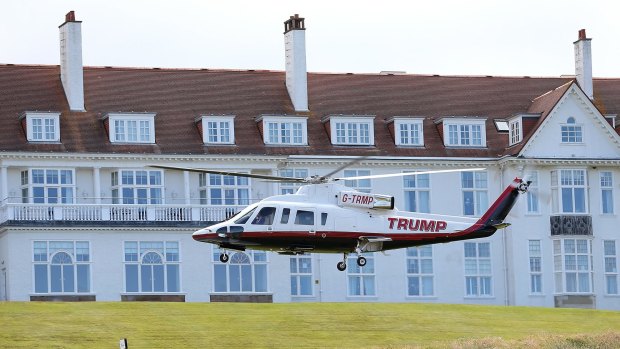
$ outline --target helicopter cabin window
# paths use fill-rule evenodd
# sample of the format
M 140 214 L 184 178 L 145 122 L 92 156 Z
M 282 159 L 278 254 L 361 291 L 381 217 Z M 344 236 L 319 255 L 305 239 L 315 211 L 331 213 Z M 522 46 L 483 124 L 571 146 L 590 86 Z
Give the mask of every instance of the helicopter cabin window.
M 327 218 L 328 214 L 324 212 L 322 213 L 321 214 L 321 225 L 325 226 L 327 221 Z
M 314 212 L 310 211 L 302 210 L 298 210 L 296 214 L 295 223 L 295 224 L 300 225 L 314 225 Z
M 253 209 L 249 211 L 233 222 L 236 224 L 245 224 L 249 219 L 252 215 L 256 208 L 253 208 Z
M 263 207 L 258 213 L 252 222 L 252 224 L 259 225 L 269 225 L 273 224 L 276 208 L 274 207 Z
M 281 224 L 287 224 L 289 220 L 290 214 L 290 209 L 288 208 L 284 208 L 282 212 L 282 215 L 280 221 Z

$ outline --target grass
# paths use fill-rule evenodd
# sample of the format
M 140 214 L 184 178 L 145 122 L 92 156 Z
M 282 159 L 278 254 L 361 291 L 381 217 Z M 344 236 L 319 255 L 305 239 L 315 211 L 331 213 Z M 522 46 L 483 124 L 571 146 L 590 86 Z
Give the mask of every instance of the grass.
M 128 338 L 129 348 L 391 348 L 556 348 L 613 348 L 620 343 L 620 312 L 590 310 L 431 304 L 333 303 L 253 304 L 223 303 L 130 303 L 112 302 L 74 303 L 0 302 L 0 348 L 118 348 L 119 338 Z

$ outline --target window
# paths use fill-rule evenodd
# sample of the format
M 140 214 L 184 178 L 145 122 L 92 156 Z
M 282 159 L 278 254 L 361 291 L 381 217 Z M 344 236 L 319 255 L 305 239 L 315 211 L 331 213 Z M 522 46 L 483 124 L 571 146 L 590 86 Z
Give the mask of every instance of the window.
M 249 195 L 250 189 L 248 177 L 242 177 L 226 175 L 199 173 L 199 185 L 200 201 L 202 205 L 249 205 Z
M 113 172 L 111 176 L 112 196 L 113 204 L 137 204 L 141 205 L 154 204 L 163 204 L 163 192 L 162 171 L 158 170 L 153 170 L 149 171 L 143 170 L 122 170 Z
M 587 239 L 557 239 L 553 241 L 554 268 L 555 276 L 555 289 L 556 293 L 591 293 L 592 267 L 592 255 L 591 240 Z
M 297 225 L 314 225 L 314 213 L 313 211 L 301 210 L 297 210 L 297 211 L 294 223 Z
M 263 140 L 265 145 L 307 145 L 307 118 L 299 116 L 263 116 L 258 119 L 262 123 L 263 129 Z
M 115 143 L 128 143 L 151 144 L 155 144 L 155 139 L 154 120 L 155 114 L 146 113 L 142 114 L 106 114 L 109 131 L 110 142 Z
M 348 279 L 348 292 L 349 296 L 376 296 L 375 283 L 375 278 L 374 255 L 373 253 L 363 254 L 367 260 L 367 264 L 363 267 L 358 266 L 355 256 L 349 256 L 347 261 L 348 269 L 347 267 Z
M 304 178 L 308 177 L 308 169 L 284 169 L 279 171 L 279 176 L 285 177 Z M 292 194 L 296 193 L 299 188 L 303 184 L 299 183 L 281 182 L 280 185 L 280 194 Z
M 509 122 L 510 146 L 518 143 L 521 142 L 522 138 L 522 132 L 521 119 L 519 118 L 520 119 L 513 120 Z
M 433 255 L 432 245 L 426 245 L 428 246 L 416 247 L 407 248 L 407 283 L 408 287 L 407 296 L 434 296 L 433 275 Z
M 27 203 L 44 204 L 42 203 L 53 204 L 71 204 L 75 202 L 75 193 L 74 170 L 46 169 L 29 169 L 21 172 L 21 182 L 22 202 Z
M 358 191 L 363 192 L 370 193 L 372 188 L 371 187 L 371 179 L 359 179 L 355 180 L 345 180 L 345 186 L 353 188 Z M 344 177 L 370 176 L 370 170 L 344 170 Z
M 330 131 L 332 144 L 337 145 L 346 145 L 367 146 L 374 145 L 374 116 L 357 116 L 353 117 L 339 116 L 329 116 L 323 119 L 325 123 L 328 119 L 330 123 Z
M 601 199 L 601 212 L 604 214 L 614 214 L 613 195 L 613 179 L 612 172 L 608 171 L 600 172 Z
M 25 118 L 26 126 L 27 140 L 30 142 L 60 142 L 60 125 L 59 121 L 60 113 L 25 112 L 20 118 Z
M 490 253 L 490 243 L 488 242 L 479 243 L 471 242 L 464 243 L 465 265 L 465 275 L 466 295 L 470 297 L 492 296 L 492 273 Z
M 606 290 L 606 294 L 611 295 L 618 295 L 618 285 L 619 277 L 617 263 L 616 240 L 603 240 L 604 246 L 604 256 L 605 270 Z
M 430 213 L 430 174 L 421 174 L 419 175 L 409 175 L 403 177 L 403 181 L 405 201 L 405 210 L 413 212 Z
M 312 260 L 311 255 L 290 256 L 291 290 L 291 296 L 313 296 L 312 271 Z
M 33 246 L 34 278 L 34 293 L 89 293 L 91 283 L 90 264 L 91 260 L 90 255 L 90 247 L 88 241 L 34 241 Z
M 576 124 L 574 117 L 569 117 L 566 122 L 566 124 L 561 125 L 561 143 L 583 143 L 583 135 L 582 126 Z
M 159 293 L 180 292 L 180 258 L 179 243 L 176 241 L 125 241 L 124 246 L 125 286 L 125 292 L 154 293 Z
M 214 281 L 213 285 L 214 292 L 227 293 L 246 293 L 267 292 L 267 254 L 263 251 L 254 251 L 236 252 L 231 255 L 230 260 L 227 264 L 221 263 L 219 259 L 220 251 L 218 247 L 214 246 L 213 251 Z
M 586 195 L 586 174 L 585 170 L 560 170 L 551 172 L 552 208 L 554 212 L 563 213 L 588 213 Z
M 528 240 L 529 248 L 529 258 L 530 280 L 530 294 L 543 294 L 542 283 L 542 263 L 541 244 L 541 240 Z
M 262 207 L 264 208 L 260 209 L 258 213 L 252 222 L 252 224 L 257 225 L 273 225 L 276 209 L 275 207 Z
M 446 146 L 473 147 L 481 147 L 486 146 L 485 124 L 485 120 L 473 120 L 463 121 L 451 120 L 449 121 L 444 121 L 444 141 Z
M 395 137 L 395 141 L 396 145 L 403 146 L 424 146 L 423 127 L 423 120 L 419 119 L 394 119 Z
M 208 144 L 235 144 L 234 120 L 235 116 L 231 115 L 222 115 L 220 116 L 201 116 L 202 127 L 203 143 Z
M 526 195 L 527 214 L 536 214 L 540 213 L 539 202 L 539 193 L 538 176 L 538 172 L 535 171 L 527 173 L 525 177 L 531 182 Z
M 463 215 L 478 216 L 482 215 L 488 206 L 487 179 L 487 172 L 461 172 L 461 178 L 463 194 Z

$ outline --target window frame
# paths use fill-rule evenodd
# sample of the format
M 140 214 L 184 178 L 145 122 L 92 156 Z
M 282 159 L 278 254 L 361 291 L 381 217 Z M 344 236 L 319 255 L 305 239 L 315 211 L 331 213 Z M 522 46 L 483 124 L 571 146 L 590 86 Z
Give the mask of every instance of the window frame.
M 577 123 L 576 117 L 569 116 L 564 123 L 560 123 L 560 144 L 565 145 L 581 145 L 585 143 L 584 139 L 585 137 L 583 123 Z M 572 137 L 575 140 L 571 140 Z
M 422 147 L 425 145 L 424 140 L 424 135 L 423 118 L 413 118 L 395 117 L 393 123 L 394 121 L 394 137 L 396 146 L 411 147 Z M 412 134 L 412 126 L 416 126 L 418 130 L 417 131 L 417 135 L 418 143 L 409 142 L 415 138 Z M 403 131 L 407 133 L 407 137 L 403 137 Z M 407 130 L 400 129 L 404 126 L 407 126 Z
M 76 172 L 74 168 L 30 168 L 20 171 L 22 203 L 43 204 L 75 204 L 77 199 Z M 36 196 L 35 198 L 34 187 L 43 188 L 43 202 L 35 202 Z M 42 171 L 43 183 L 35 183 L 33 171 Z M 57 171 L 57 183 L 48 183 L 49 178 L 48 171 Z M 67 172 L 71 173 L 71 183 L 62 183 L 63 172 Z M 57 191 L 56 202 L 50 202 L 50 189 L 56 189 Z M 66 196 L 63 195 L 64 189 L 70 189 L 71 194 Z M 23 195 L 27 192 L 27 196 Z
M 262 123 L 263 137 L 263 141 L 265 145 L 279 146 L 283 145 L 292 146 L 307 146 L 308 144 L 307 117 L 303 116 L 287 116 L 263 115 L 257 120 Z M 294 125 L 297 124 L 301 125 L 301 138 L 299 142 L 295 141 L 296 137 L 294 133 Z M 270 131 L 270 125 L 274 124 L 278 126 L 277 127 L 274 140 L 271 138 L 272 134 Z M 288 135 L 289 141 L 285 141 L 283 133 L 288 130 Z M 282 127 L 283 125 L 287 125 L 288 129 Z
M 442 119 L 443 126 L 444 146 L 448 147 L 467 148 L 487 148 L 486 125 L 486 119 Z M 480 137 L 480 144 L 473 144 L 476 137 L 474 137 L 476 131 L 471 126 L 479 127 Z M 464 144 L 463 129 L 464 125 L 470 128 L 466 131 L 468 136 L 468 144 Z M 450 130 L 451 126 L 457 127 L 455 134 Z M 457 137 L 453 138 L 453 133 Z
M 329 116 L 331 141 L 332 145 L 351 146 L 375 146 L 374 123 L 375 116 Z M 360 125 L 366 125 L 368 134 L 368 142 L 362 142 L 362 137 Z M 354 130 L 349 126 L 352 126 L 355 125 L 356 135 L 349 133 Z M 344 129 L 340 130 L 338 125 L 344 126 Z M 350 141 L 353 136 L 356 141 Z
M 523 124 L 522 119 L 521 117 L 510 120 L 508 124 L 509 130 L 509 145 L 511 146 L 520 143 L 523 139 Z
M 278 170 L 278 175 L 284 177 L 308 178 L 309 170 L 304 168 L 287 168 Z M 304 185 L 303 183 L 280 182 L 278 191 L 280 195 L 295 194 L 300 187 Z
M 529 171 L 524 177 L 531 181 L 526 194 L 526 200 L 523 200 L 525 207 L 525 215 L 535 216 L 536 215 L 541 215 L 540 194 L 540 180 L 539 171 Z M 533 206 L 535 206 L 535 210 L 531 210 Z
M 92 289 L 93 285 L 92 281 L 93 277 L 92 268 L 93 259 L 91 242 L 88 240 L 33 240 L 31 244 L 32 278 L 32 293 L 39 295 L 48 295 L 61 294 L 65 295 L 92 294 Z M 71 265 L 73 274 L 73 283 L 74 291 L 52 291 L 52 267 L 55 265 Z M 37 270 L 36 266 L 46 266 L 46 288 L 45 292 L 41 292 L 37 291 Z M 78 266 L 87 266 L 87 273 L 86 280 L 88 290 L 80 291 L 79 272 Z M 53 264 L 53 258 L 61 252 L 68 253 L 72 259 L 72 263 L 68 264 Z M 78 243 L 86 243 L 88 253 L 87 260 L 79 260 Z M 67 248 L 57 248 L 54 252 L 50 252 L 50 243 L 58 243 L 56 244 L 69 243 L 72 245 L 70 252 Z M 37 255 L 41 255 L 37 251 L 37 243 L 45 243 L 45 260 L 37 260 Z M 65 273 L 65 268 L 61 268 L 61 273 Z M 60 287 L 65 288 L 64 284 Z
M 434 249 L 432 245 L 426 245 L 424 246 L 410 247 L 406 249 L 406 285 L 407 289 L 406 293 L 407 297 L 416 298 L 431 298 L 436 296 L 435 290 L 434 265 Z M 417 284 L 419 292 L 419 295 L 411 294 L 410 286 L 413 278 L 417 278 Z M 430 294 L 424 294 L 424 284 L 423 279 L 430 279 Z M 430 261 L 431 272 L 423 272 L 423 261 Z M 410 261 L 416 261 L 418 272 L 412 272 L 410 269 Z M 423 255 L 425 250 L 430 251 L 430 255 Z
M 431 178 L 430 174 L 421 174 L 419 175 L 413 174 L 411 175 L 403 176 L 402 184 L 403 188 L 404 206 L 406 211 L 422 213 L 431 213 Z M 426 205 L 427 210 L 420 210 L 422 200 L 420 198 L 420 193 L 426 193 Z M 409 200 L 410 195 L 414 195 L 414 203 L 417 207 L 413 209 L 411 207 L 411 200 Z M 419 182 L 427 181 L 427 186 L 419 186 Z M 423 181 L 418 178 L 423 176 L 427 178 Z M 415 172 L 416 170 L 403 171 L 406 172 Z M 413 181 L 413 185 L 407 185 Z
M 202 130 L 202 138 L 203 144 L 208 145 L 234 145 L 236 141 L 235 140 L 235 115 L 205 115 L 201 116 Z M 210 130 L 209 123 L 216 122 L 216 128 L 217 132 L 215 135 L 216 139 L 212 141 L 212 135 L 210 134 Z M 226 124 L 228 127 L 228 139 L 227 141 L 223 139 L 223 124 Z
M 344 169 L 343 172 L 344 185 L 357 191 L 367 193 L 372 193 L 372 179 L 347 180 L 346 177 L 368 176 L 372 174 L 371 170 L 367 169 Z M 362 180 L 364 184 L 367 183 L 369 184 L 360 186 Z
M 592 238 L 565 237 L 552 239 L 553 251 L 554 293 L 559 294 L 591 295 L 595 293 L 594 290 L 593 277 L 594 273 L 593 266 L 593 253 Z M 567 273 L 575 273 L 575 283 L 576 291 L 567 291 L 567 281 L 568 283 Z M 588 282 L 588 291 L 583 291 L 579 290 L 580 286 L 580 278 L 579 274 L 586 274 Z M 579 256 L 585 256 L 588 264 L 588 270 L 579 270 Z M 567 269 L 567 255 L 574 256 L 575 266 L 575 270 Z M 587 253 L 579 252 L 578 241 L 586 241 Z M 566 242 L 572 240 L 575 252 L 566 252 Z M 561 289 L 558 288 L 561 282 Z
M 620 296 L 620 291 L 619 287 L 620 285 L 620 279 L 618 269 L 618 255 L 619 247 L 616 240 L 603 240 L 603 272 L 605 280 L 605 295 L 610 296 Z M 608 253 L 607 247 L 607 243 L 610 243 L 613 247 L 613 253 Z M 615 292 L 609 292 L 610 288 L 610 280 L 613 280 Z M 608 270 L 608 266 L 612 266 L 611 262 L 613 261 L 613 270 Z
M 529 294 L 538 296 L 539 295 L 544 295 L 544 290 L 543 263 L 542 240 L 538 239 L 528 239 L 528 269 L 530 278 L 529 279 Z M 533 280 L 538 280 L 536 282 Z M 538 270 L 535 268 L 538 267 Z
M 600 198 L 600 214 L 609 216 L 615 215 L 614 198 L 614 180 L 613 171 L 599 171 L 599 181 L 601 197 Z M 605 192 L 609 192 L 610 199 L 609 204 L 610 207 L 607 207 L 605 197 Z M 608 179 L 608 183 L 604 182 L 607 180 L 602 177 L 606 174 L 609 175 Z M 610 212 L 605 212 L 607 208 Z
M 251 200 L 251 178 L 237 176 L 217 174 L 199 173 L 199 183 L 198 187 L 200 204 L 204 205 L 225 206 L 223 205 L 242 206 L 246 206 L 250 204 Z M 218 198 L 213 196 L 214 190 L 219 190 L 221 196 Z M 226 196 L 227 192 L 230 192 L 231 190 L 234 194 L 232 198 Z M 248 196 L 239 195 L 244 191 Z M 232 179 L 233 184 L 228 184 L 226 183 Z M 232 200 L 234 201 L 232 203 L 226 200 Z
M 110 172 L 111 184 L 110 188 L 112 195 L 112 204 L 119 205 L 161 205 L 165 203 L 165 189 L 164 174 L 163 170 L 155 170 L 120 168 L 122 169 L 115 169 Z M 138 184 L 136 179 L 137 177 L 137 172 L 146 172 L 147 184 Z M 132 172 L 132 184 L 123 184 L 124 172 Z M 151 173 L 159 173 L 160 184 L 151 184 Z M 137 202 L 145 198 L 139 198 L 138 194 L 139 190 L 143 190 L 146 189 L 146 203 L 141 203 Z M 124 189 L 131 189 L 133 192 L 133 198 L 125 197 Z M 154 190 L 159 190 L 160 196 L 159 198 L 153 196 Z M 126 199 L 134 202 L 125 203 Z
M 552 210 L 554 214 L 573 215 L 581 215 L 590 214 L 589 199 L 590 193 L 588 171 L 583 168 L 559 168 L 551 171 L 551 182 Z M 564 189 L 570 190 L 571 196 L 570 195 L 572 211 L 565 211 L 564 194 Z M 583 185 L 575 184 L 575 172 L 581 172 L 583 175 Z M 583 189 L 583 202 L 576 202 L 576 189 Z M 570 172 L 570 180 L 572 184 L 563 184 L 564 175 Z M 576 204 L 583 204 L 583 212 L 576 212 L 577 206 Z
M 346 270 L 347 274 L 347 296 L 355 298 L 368 298 L 377 297 L 376 263 L 375 255 L 374 252 L 363 253 L 367 261 L 366 266 L 360 267 L 357 263 L 357 257 L 353 255 L 349 255 L 347 259 L 347 264 L 348 266 Z M 353 294 L 351 287 L 352 280 L 356 280 L 361 294 Z M 372 280 L 372 294 L 368 293 L 367 287 L 365 282 L 367 278 Z
M 219 294 L 266 294 L 270 293 L 269 272 L 269 254 L 265 251 L 252 250 L 240 251 L 235 251 L 231 254 L 230 259 L 227 263 L 222 263 L 219 258 L 221 251 L 218 246 L 213 245 L 212 250 L 212 293 Z M 239 270 L 239 281 L 240 291 L 231 290 L 231 268 L 238 265 L 249 265 L 251 269 L 251 291 L 243 291 L 242 269 Z M 218 273 L 215 269 L 223 266 L 225 269 L 225 277 L 226 289 L 225 291 L 217 290 L 218 283 L 216 279 Z M 264 285 L 265 289 L 261 291 L 257 291 L 257 266 L 264 266 Z M 235 264 L 233 258 L 236 253 L 243 254 L 249 258 L 249 264 Z M 259 260 L 257 255 L 264 256 L 264 260 Z
M 291 297 L 309 298 L 314 297 L 314 259 L 311 254 L 305 254 L 299 255 L 290 256 L 289 261 L 290 283 L 291 288 L 290 293 Z M 302 278 L 307 278 L 310 277 L 310 294 L 301 294 L 302 288 Z M 310 264 L 310 272 L 301 272 L 300 263 L 300 259 L 308 259 Z M 295 282 L 297 290 L 297 294 L 293 294 L 293 282 Z M 293 271 L 293 260 L 295 260 L 295 271 Z
M 464 260 L 464 274 L 465 298 L 494 298 L 493 270 L 492 247 L 491 242 L 485 241 L 487 242 L 466 242 L 463 244 Z M 489 273 L 481 273 L 480 268 L 481 261 L 488 261 Z M 468 281 L 473 278 L 476 280 L 476 286 L 475 293 L 471 293 Z M 467 261 L 475 261 L 476 272 L 468 272 L 468 265 Z M 480 250 L 481 245 L 487 245 L 489 254 L 488 256 L 481 256 Z M 467 245 L 471 245 L 475 246 L 475 256 L 467 256 L 468 252 Z M 483 279 L 488 281 L 488 286 L 489 288 L 488 293 L 482 293 Z
M 488 186 L 489 186 L 488 173 L 487 171 L 463 171 L 461 174 L 461 188 L 462 196 L 461 204 L 463 215 L 466 216 L 475 217 L 483 215 L 489 207 Z M 472 192 L 473 206 L 473 213 L 469 215 L 466 211 L 466 193 Z M 464 180 L 463 176 L 470 173 L 472 174 L 472 187 L 464 187 Z M 484 181 L 487 185 L 484 187 L 478 187 L 477 183 L 483 180 L 477 178 L 481 174 L 485 175 Z M 484 194 L 485 205 L 481 202 L 482 198 L 481 194 Z
M 156 113 L 109 113 L 106 114 L 108 125 L 109 141 L 113 144 L 155 144 L 155 117 Z M 135 141 L 127 139 L 130 134 L 129 128 L 127 125 L 123 125 L 124 130 L 122 134 L 124 139 L 119 139 L 121 134 L 117 132 L 117 122 L 124 122 L 122 123 L 132 122 L 136 122 L 136 139 Z M 147 122 L 149 133 L 146 138 L 143 132 L 142 122 Z
M 182 260 L 181 241 L 177 240 L 124 240 L 122 245 L 123 275 L 123 293 L 128 294 L 176 294 L 183 293 L 182 284 Z M 163 291 L 153 289 L 145 292 L 143 282 L 143 266 L 161 265 L 163 274 Z M 128 290 L 128 265 L 137 265 L 137 291 Z M 176 266 L 176 286 L 177 290 L 169 291 L 170 282 L 170 275 L 169 266 Z M 156 253 L 161 259 L 161 263 L 144 263 L 144 258 L 150 253 Z M 136 243 L 136 260 L 128 260 L 128 250 L 127 243 Z M 151 246 L 147 246 L 150 244 L 158 244 L 161 243 L 161 249 Z M 176 250 L 176 257 L 170 252 Z M 169 244 L 176 244 L 176 247 L 169 246 Z M 147 244 L 143 249 L 142 244 Z
M 60 142 L 60 112 L 42 112 L 26 111 L 20 118 L 25 118 L 26 126 L 26 137 L 28 142 L 37 143 L 56 143 Z M 41 120 L 40 128 L 41 138 L 35 138 L 35 129 L 34 120 Z M 45 125 L 45 121 L 53 121 L 53 133 L 51 137 L 46 129 L 49 125 Z

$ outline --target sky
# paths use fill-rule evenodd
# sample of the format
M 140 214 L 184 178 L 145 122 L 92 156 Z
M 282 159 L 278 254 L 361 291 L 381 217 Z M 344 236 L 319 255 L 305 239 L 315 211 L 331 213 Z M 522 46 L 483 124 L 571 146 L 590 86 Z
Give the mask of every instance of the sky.
M 574 74 L 574 43 L 580 29 L 586 29 L 587 37 L 592 39 L 594 77 L 620 77 L 620 22 L 618 18 L 620 2 L 613 0 L 466 0 L 433 0 L 429 1 L 363 0 L 262 0 L 258 1 L 222 0 L 12 0 L 3 2 L 0 13 L 0 64 L 59 64 L 58 26 L 63 23 L 67 12 L 75 10 L 77 20 L 82 21 L 83 63 L 89 66 L 284 70 L 283 22 L 295 13 L 305 18 L 306 32 L 307 67 L 309 72 L 377 73 L 381 71 L 403 71 L 412 74 L 523 76 L 556 76 Z

